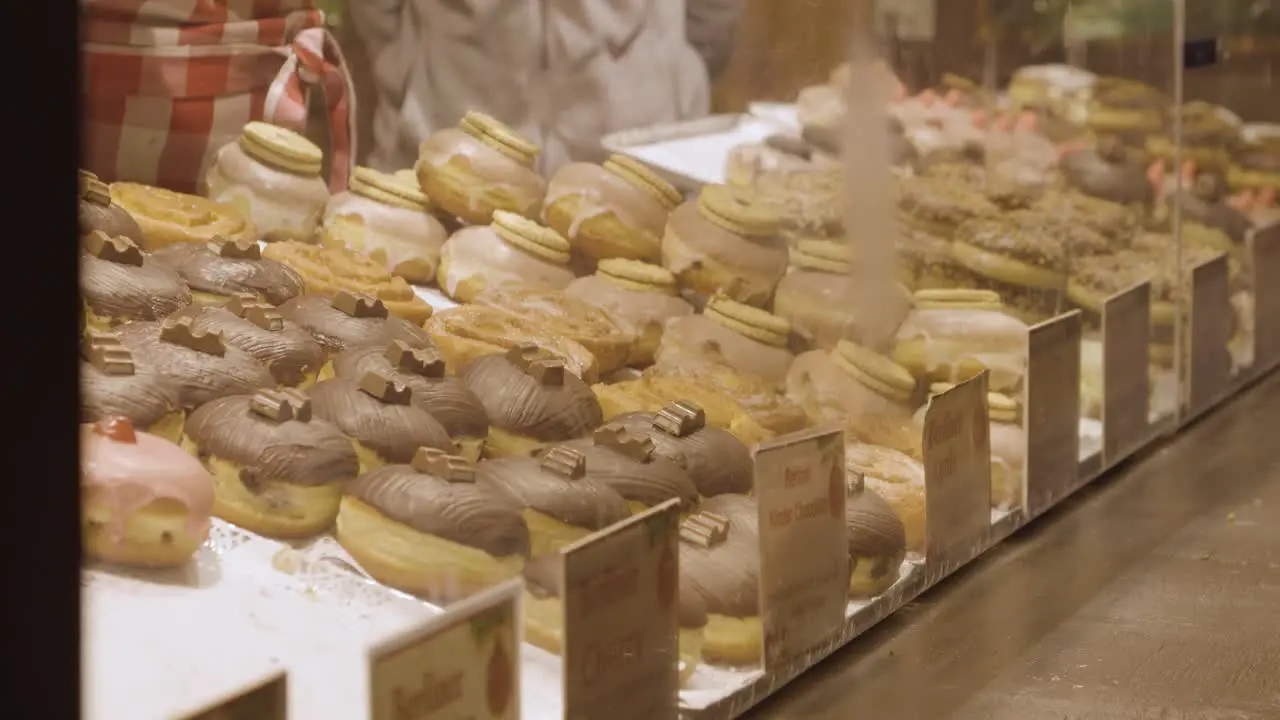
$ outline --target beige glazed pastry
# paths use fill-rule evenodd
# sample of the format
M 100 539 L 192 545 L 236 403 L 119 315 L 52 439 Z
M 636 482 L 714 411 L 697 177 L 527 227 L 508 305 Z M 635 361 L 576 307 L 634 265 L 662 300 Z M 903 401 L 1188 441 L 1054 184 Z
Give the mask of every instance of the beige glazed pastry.
M 668 323 L 656 356 L 656 366 L 663 367 L 708 364 L 721 365 L 758 376 L 780 387 L 785 384 L 787 372 L 794 358 L 790 350 L 791 325 L 787 320 L 760 309 L 739 303 L 722 296 L 715 296 L 707 304 L 703 314 L 673 319 Z
M 791 322 L 792 329 L 812 347 L 831 348 L 841 339 L 848 339 L 853 328 L 854 318 L 852 311 L 854 279 L 851 275 L 851 247 L 842 240 L 809 240 L 799 240 L 791 249 L 789 271 L 780 281 L 775 292 L 773 310 L 775 314 Z
M 239 137 L 218 150 L 204 178 L 203 194 L 212 200 L 232 206 L 251 219 L 265 242 L 287 241 L 312 242 L 330 192 L 322 176 L 323 152 L 299 133 L 268 123 L 255 121 L 245 125 Z
M 539 346 L 560 360 L 568 371 L 587 382 L 593 382 L 599 377 L 597 359 L 586 347 L 571 339 L 549 333 L 542 328 L 538 317 L 531 321 L 496 306 L 478 305 L 465 305 L 438 312 L 423 327 L 450 368 L 459 368 L 471 361 L 483 356 L 502 352 L 523 344 Z
M 153 251 L 171 244 L 189 242 L 208 242 L 219 237 L 232 242 L 256 242 L 260 239 L 257 228 L 248 216 L 233 206 L 213 201 L 203 197 L 135 183 L 117 182 L 110 186 L 112 201 L 130 214 L 141 229 L 144 249 Z
M 800 405 L 815 419 L 843 425 L 850 439 L 881 445 L 914 455 L 919 455 L 920 436 L 911 419 L 916 390 L 916 381 L 908 371 L 888 358 L 864 347 L 842 340 L 834 350 L 806 352 L 797 358 L 787 377 L 787 396 Z
M 780 235 L 780 223 L 776 213 L 754 200 L 749 191 L 722 185 L 709 185 L 704 187 L 696 200 L 683 203 L 672 212 L 662 241 L 662 262 L 677 278 L 681 287 L 703 298 L 720 293 L 736 301 L 759 307 L 766 306 L 787 266 L 787 247 Z
M 595 358 L 598 372 L 603 376 L 623 366 L 628 359 L 634 339 L 634 334 L 615 320 L 611 314 L 575 297 L 560 292 L 509 286 L 487 292 L 475 298 L 475 304 L 499 308 L 549 335 L 562 337 L 578 343 L 587 349 Z
M 670 213 L 683 199 L 679 191 L 639 162 L 626 156 L 613 155 L 600 166 L 588 163 L 572 163 L 559 169 L 549 183 L 542 213 L 545 222 L 569 240 L 574 249 L 596 260 L 617 257 L 657 262 L 660 256 L 661 239 Z
M 357 167 L 352 177 L 348 190 L 333 196 L 325 207 L 319 235 L 321 244 L 332 247 L 344 247 L 368 256 L 392 274 L 412 283 L 427 284 L 435 278 L 441 248 L 447 237 L 446 229 L 429 211 L 432 207 L 415 180 L 410 184 L 395 176 L 382 173 L 367 167 Z
M 344 248 L 330 248 L 291 241 L 269 244 L 263 252 L 263 256 L 287 265 L 303 278 L 307 294 L 333 298 L 343 291 L 371 296 L 381 302 L 390 313 L 415 324 L 420 324 L 432 315 L 432 307 L 416 295 L 414 289 L 402 278 L 391 275 L 379 264 L 365 256 Z
M 442 245 L 436 283 L 451 299 L 467 303 L 486 290 L 508 285 L 528 286 L 540 289 L 561 290 L 575 278 L 570 266 L 570 243 L 556 231 L 516 214 L 499 210 L 494 213 L 492 224 L 462 228 Z
M 593 275 L 576 279 L 566 288 L 565 293 L 604 310 L 620 325 L 631 333 L 634 339 L 627 354 L 626 363 L 630 365 L 644 365 L 652 363 L 662 337 L 666 323 L 673 318 L 692 315 L 694 310 L 691 304 L 679 296 L 675 277 L 663 267 L 625 258 L 612 258 L 601 261 Z
M 421 188 L 440 209 L 475 226 L 489 223 L 495 210 L 505 210 L 531 218 L 537 217 L 546 189 L 546 181 L 532 168 L 540 148 L 492 117 L 475 111 L 467 113 L 456 127 L 437 131 L 420 145 L 416 170 Z
M 1020 386 L 1025 371 L 1028 325 L 1004 312 L 999 295 L 990 290 L 946 289 L 919 290 L 914 297 L 914 308 L 898 329 L 892 358 L 923 382 L 959 382 L 979 373 L 982 369 L 990 370 L 989 385 L 994 390 L 1011 390 Z

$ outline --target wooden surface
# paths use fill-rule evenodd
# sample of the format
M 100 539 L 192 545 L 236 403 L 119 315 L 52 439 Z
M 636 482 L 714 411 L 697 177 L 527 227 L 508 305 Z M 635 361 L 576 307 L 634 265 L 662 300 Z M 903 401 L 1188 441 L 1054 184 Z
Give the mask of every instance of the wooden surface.
M 748 718 L 869 718 L 901 720 L 1273 720 L 1280 718 L 1280 447 L 1274 442 L 1280 418 L 1280 377 L 1273 377 L 1166 447 L 1072 499 L 806 675 L 752 713 Z

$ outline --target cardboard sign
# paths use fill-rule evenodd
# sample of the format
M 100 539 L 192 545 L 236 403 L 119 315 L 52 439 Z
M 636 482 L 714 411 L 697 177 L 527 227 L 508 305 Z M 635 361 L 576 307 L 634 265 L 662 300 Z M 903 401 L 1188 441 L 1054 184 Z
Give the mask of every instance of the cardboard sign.
M 287 700 L 287 673 L 281 672 L 264 681 L 253 685 L 233 697 L 223 701 L 215 706 L 191 715 L 187 720 L 284 720 L 288 719 Z
M 1024 466 L 1024 508 L 1029 516 L 1036 516 L 1079 487 L 1080 403 L 1082 319 L 1078 310 L 1032 326 L 1028 336 L 1028 364 L 1024 382 L 1023 417 L 1027 447 Z
M 1234 315 L 1230 300 L 1227 255 L 1220 255 L 1193 268 L 1191 275 L 1191 294 L 1188 335 L 1190 351 L 1189 381 L 1187 419 L 1193 418 L 1208 409 L 1227 393 L 1232 362 L 1228 345 L 1234 328 Z
M 794 433 L 757 446 L 754 452 L 754 489 L 758 506 L 760 553 L 760 610 L 762 626 L 765 670 L 787 663 L 830 637 L 844 622 L 850 572 L 845 514 L 846 489 L 843 430 L 828 428 Z
M 1151 305 L 1150 284 L 1145 282 L 1109 297 L 1105 302 L 1102 315 L 1103 355 L 1103 445 L 1102 460 L 1104 469 L 1117 464 L 1142 447 L 1150 437 L 1149 408 L 1149 369 L 1151 326 Z
M 924 419 L 923 442 L 926 488 L 926 561 L 933 573 L 944 575 L 970 559 L 979 552 L 990 527 L 991 481 L 990 428 L 987 402 L 988 374 L 985 370 L 980 374 L 930 398 Z
M 564 569 L 562 594 L 565 615 L 563 652 L 565 717 L 571 720 L 606 718 L 610 720 L 675 720 L 678 715 L 678 643 L 679 533 L 678 500 L 672 500 L 574 543 L 563 550 Z
M 451 606 L 445 613 L 414 629 L 371 650 L 369 662 L 370 717 L 374 720 L 518 720 L 520 713 L 519 671 L 520 643 L 519 630 L 522 584 L 514 579 Z
M 1254 327 L 1255 357 L 1254 364 L 1256 372 L 1264 371 L 1280 363 L 1280 221 L 1253 233 L 1251 243 L 1254 302 Z

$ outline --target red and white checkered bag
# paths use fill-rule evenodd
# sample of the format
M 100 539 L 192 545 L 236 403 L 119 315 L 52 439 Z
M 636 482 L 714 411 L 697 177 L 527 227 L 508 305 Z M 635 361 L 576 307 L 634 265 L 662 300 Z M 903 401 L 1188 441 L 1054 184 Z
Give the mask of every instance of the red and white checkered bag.
M 244 123 L 260 119 L 305 133 L 307 126 L 307 93 L 321 90 L 325 100 L 331 189 L 345 189 L 355 152 L 355 96 L 341 51 L 310 0 L 82 0 L 82 90 L 83 166 L 107 181 L 128 180 L 194 193 L 216 150 L 237 137 Z

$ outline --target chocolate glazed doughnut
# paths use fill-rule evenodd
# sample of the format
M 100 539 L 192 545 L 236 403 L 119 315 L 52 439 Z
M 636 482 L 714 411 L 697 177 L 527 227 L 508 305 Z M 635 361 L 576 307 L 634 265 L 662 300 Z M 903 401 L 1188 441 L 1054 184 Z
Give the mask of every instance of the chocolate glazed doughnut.
M 95 231 L 81 239 L 84 251 L 80 256 L 80 292 L 88 313 L 87 324 L 101 330 L 129 320 L 159 320 L 190 303 L 191 297 L 188 287 L 175 271 L 157 262 L 125 236 L 109 236 L 103 231 Z
M 287 265 L 262 257 L 260 249 L 256 242 L 244 241 L 238 243 L 216 238 L 213 242 L 176 244 L 157 250 L 153 255 L 154 259 L 168 266 L 178 273 L 197 295 L 197 301 L 204 299 L 213 304 L 225 302 L 232 296 L 242 293 L 249 293 L 260 297 L 270 304 L 277 306 L 303 293 L 305 287 L 301 276 Z

